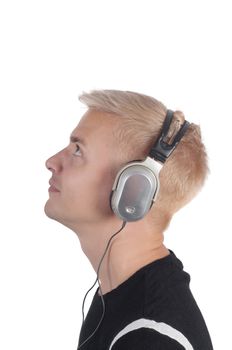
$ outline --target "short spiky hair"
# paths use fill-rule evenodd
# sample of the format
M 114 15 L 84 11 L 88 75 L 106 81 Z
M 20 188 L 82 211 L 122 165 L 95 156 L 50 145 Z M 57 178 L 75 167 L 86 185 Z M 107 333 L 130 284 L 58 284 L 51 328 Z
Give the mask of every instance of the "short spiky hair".
M 116 130 L 115 135 L 118 139 L 119 148 L 123 157 L 128 161 L 136 159 L 144 159 L 148 154 L 151 147 L 154 143 L 160 132 L 166 115 L 167 109 L 164 104 L 152 97 L 134 92 L 129 91 L 111 90 L 94 90 L 88 93 L 84 92 L 79 96 L 79 100 L 85 104 L 90 109 L 106 112 L 115 117 L 120 118 L 120 125 Z M 160 173 L 160 190 L 156 202 L 153 206 L 151 211 L 154 215 L 154 220 L 157 221 L 157 213 L 159 210 L 159 217 L 165 218 L 163 226 L 167 226 L 173 214 L 186 204 L 199 192 L 203 185 L 209 171 L 205 147 L 202 141 L 200 127 L 192 122 L 186 133 L 175 150 L 170 156 L 164 165 Z M 185 119 L 184 114 L 180 111 L 175 111 L 173 119 L 168 136 L 167 142 L 171 142 L 177 131 L 179 130 Z

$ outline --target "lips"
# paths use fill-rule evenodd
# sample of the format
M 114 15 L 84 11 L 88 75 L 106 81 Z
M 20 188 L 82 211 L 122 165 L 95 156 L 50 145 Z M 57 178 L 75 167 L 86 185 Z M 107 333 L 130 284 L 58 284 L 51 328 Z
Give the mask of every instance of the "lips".
M 56 187 L 53 181 L 52 181 L 50 178 L 49 183 L 51 187 L 49 189 L 50 191 L 54 191 L 59 192 L 59 191 Z

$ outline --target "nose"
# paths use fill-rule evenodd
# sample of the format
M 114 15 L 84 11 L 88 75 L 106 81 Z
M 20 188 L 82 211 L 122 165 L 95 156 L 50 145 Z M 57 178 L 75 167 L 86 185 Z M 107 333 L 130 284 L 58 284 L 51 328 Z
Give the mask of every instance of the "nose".
M 46 160 L 45 165 L 47 168 L 47 169 L 52 171 L 53 172 L 59 172 L 64 166 L 65 161 L 66 157 L 67 147 L 64 148 Z
M 46 168 L 49 170 L 54 171 L 55 169 L 54 170 L 54 165 L 52 163 L 52 157 L 51 157 L 47 159 L 45 163 Z
M 46 160 L 45 165 L 47 169 L 52 171 L 53 172 L 58 172 L 60 167 L 59 156 L 58 158 L 58 153 L 57 153 Z

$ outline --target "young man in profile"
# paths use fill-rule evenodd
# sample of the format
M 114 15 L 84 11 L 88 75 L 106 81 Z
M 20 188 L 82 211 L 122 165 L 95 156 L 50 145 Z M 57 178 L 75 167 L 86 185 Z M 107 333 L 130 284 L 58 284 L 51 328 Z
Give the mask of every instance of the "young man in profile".
M 133 92 L 114 90 L 95 90 L 80 96 L 80 101 L 86 104 L 88 108 L 71 134 L 68 146 L 47 160 L 46 167 L 53 173 L 50 182 L 49 197 L 44 209 L 47 216 L 57 221 L 74 231 L 80 240 L 81 247 L 96 272 L 100 282 L 80 332 L 78 349 L 93 350 L 212 350 L 212 343 L 203 317 L 189 288 L 190 275 L 183 270 L 182 262 L 164 244 L 164 234 L 174 214 L 193 199 L 202 187 L 208 174 L 207 155 L 202 140 L 199 126 L 190 123 L 187 129 L 176 147 L 159 170 L 159 189 L 150 210 L 141 218 L 134 221 L 124 220 L 112 210 L 111 199 L 113 185 L 118 172 L 130 162 L 137 160 L 144 161 L 161 132 L 167 116 L 167 109 L 162 103 L 151 97 Z M 186 121 L 183 112 L 174 111 L 164 142 L 170 146 Z M 140 185 L 135 183 L 130 196 L 140 189 Z

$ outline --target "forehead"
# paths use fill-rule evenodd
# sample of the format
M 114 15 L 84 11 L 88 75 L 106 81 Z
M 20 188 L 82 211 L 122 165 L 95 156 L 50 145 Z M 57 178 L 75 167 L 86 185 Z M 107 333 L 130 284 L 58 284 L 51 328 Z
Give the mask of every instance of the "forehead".
M 116 129 L 118 125 L 119 121 L 118 117 L 116 115 L 114 116 L 108 113 L 92 110 L 88 110 L 81 118 L 78 124 L 71 134 L 72 136 L 76 136 L 81 138 L 85 141 L 86 145 L 107 144 L 105 143 L 114 145 L 116 141 L 113 133 Z

